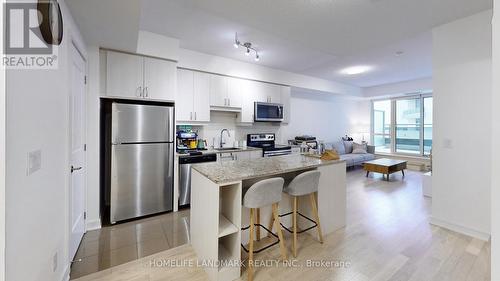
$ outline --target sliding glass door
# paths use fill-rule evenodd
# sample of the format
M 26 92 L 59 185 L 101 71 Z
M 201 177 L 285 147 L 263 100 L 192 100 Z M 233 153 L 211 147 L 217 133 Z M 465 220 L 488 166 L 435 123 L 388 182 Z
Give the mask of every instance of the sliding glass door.
M 410 99 L 400 99 L 396 100 L 396 130 L 395 149 L 396 153 L 419 154 L 421 153 L 421 145 L 420 141 L 421 129 L 420 130 L 421 122 L 421 109 L 420 98 L 412 98 Z
M 372 142 L 377 153 L 393 153 L 411 155 L 429 155 L 432 147 L 432 111 L 433 97 L 429 94 L 424 95 L 418 95 L 381 100 L 372 101 Z

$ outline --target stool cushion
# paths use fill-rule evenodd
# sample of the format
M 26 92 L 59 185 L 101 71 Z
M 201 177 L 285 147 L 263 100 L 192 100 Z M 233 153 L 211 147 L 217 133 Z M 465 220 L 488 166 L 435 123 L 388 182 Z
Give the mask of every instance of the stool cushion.
M 273 178 L 262 180 L 252 185 L 246 192 L 243 199 L 243 206 L 247 208 L 259 208 L 280 202 L 282 197 L 282 192 L 284 183 L 284 179 L 280 177 L 276 177 L 278 178 Z
M 320 176 L 320 171 L 315 170 L 311 171 L 304 172 L 298 175 L 285 187 L 284 192 L 293 196 L 300 196 L 310 194 L 318 191 L 319 180 Z

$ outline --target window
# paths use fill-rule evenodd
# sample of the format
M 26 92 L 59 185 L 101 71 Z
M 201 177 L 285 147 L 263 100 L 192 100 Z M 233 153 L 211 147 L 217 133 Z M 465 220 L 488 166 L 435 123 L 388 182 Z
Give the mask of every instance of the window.
M 382 101 L 373 101 L 373 134 L 374 138 L 373 142 L 376 147 L 377 151 L 382 152 L 391 152 L 391 133 L 390 135 L 391 127 L 391 100 L 384 100 Z
M 409 97 L 372 101 L 372 142 L 375 146 L 376 152 L 405 154 L 414 155 L 429 155 L 432 147 L 432 106 L 433 100 L 431 95 L 420 95 Z

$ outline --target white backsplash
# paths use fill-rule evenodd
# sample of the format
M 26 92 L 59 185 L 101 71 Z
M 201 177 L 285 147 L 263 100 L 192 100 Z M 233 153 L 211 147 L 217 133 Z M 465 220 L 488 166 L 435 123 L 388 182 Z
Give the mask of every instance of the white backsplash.
M 218 148 L 220 141 L 220 133 L 222 129 L 228 129 L 230 134 L 229 138 L 225 132 L 223 135 L 226 147 L 232 147 L 235 141 L 239 142 L 244 140 L 246 141 L 247 134 L 256 133 L 272 133 L 276 134 L 276 143 L 282 143 L 280 132 L 281 124 L 267 123 L 255 123 L 251 125 L 239 125 L 237 122 L 237 114 L 229 112 L 220 112 L 212 111 L 211 114 L 210 123 L 197 126 L 192 126 L 193 129 L 198 131 L 199 138 L 207 140 L 208 147 L 214 145 Z

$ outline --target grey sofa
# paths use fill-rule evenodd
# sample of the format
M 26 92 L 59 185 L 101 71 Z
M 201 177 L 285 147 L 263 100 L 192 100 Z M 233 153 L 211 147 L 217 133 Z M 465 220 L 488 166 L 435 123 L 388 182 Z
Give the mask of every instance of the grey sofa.
M 327 149 L 335 149 L 338 153 L 341 159 L 346 161 L 346 166 L 349 167 L 360 165 L 364 162 L 376 159 L 375 158 L 375 147 L 367 144 L 367 153 L 363 154 L 352 154 L 352 143 L 341 141 L 336 142 L 326 144 Z

